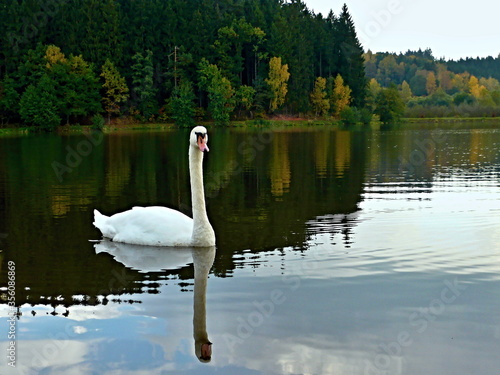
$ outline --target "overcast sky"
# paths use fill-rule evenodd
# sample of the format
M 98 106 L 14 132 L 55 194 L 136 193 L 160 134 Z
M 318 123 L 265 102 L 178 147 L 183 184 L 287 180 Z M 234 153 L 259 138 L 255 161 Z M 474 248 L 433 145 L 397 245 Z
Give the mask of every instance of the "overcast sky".
M 500 52 L 500 1 L 491 0 L 355 0 L 304 0 L 308 7 L 316 13 L 322 13 L 325 17 L 331 8 L 337 16 L 345 2 L 354 21 L 359 38 L 365 50 L 369 49 L 375 52 L 405 52 L 409 49 L 414 50 L 431 48 L 434 56 L 438 58 L 455 59 L 470 57 L 498 56 Z

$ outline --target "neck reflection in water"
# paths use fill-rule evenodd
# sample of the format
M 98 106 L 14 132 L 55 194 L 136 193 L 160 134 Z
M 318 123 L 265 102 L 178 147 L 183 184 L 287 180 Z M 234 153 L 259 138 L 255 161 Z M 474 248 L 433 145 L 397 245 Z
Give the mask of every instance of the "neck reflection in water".
M 125 267 L 142 272 L 158 272 L 169 270 L 178 269 L 192 262 L 194 263 L 194 273 L 193 334 L 195 345 L 195 353 L 200 362 L 210 362 L 212 353 L 212 344 L 209 339 L 206 327 L 206 295 L 207 283 L 209 272 L 213 264 L 215 256 L 215 246 L 207 247 L 184 247 L 180 248 L 168 247 L 158 247 L 135 245 L 113 242 L 108 240 L 104 240 L 94 245 L 97 254 L 105 252 L 111 254 L 116 261 L 122 263 Z

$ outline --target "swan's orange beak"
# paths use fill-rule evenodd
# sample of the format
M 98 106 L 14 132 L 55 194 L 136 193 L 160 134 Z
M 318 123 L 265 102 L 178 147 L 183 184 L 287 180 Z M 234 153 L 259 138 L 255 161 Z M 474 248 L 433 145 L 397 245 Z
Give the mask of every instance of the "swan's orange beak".
M 209 150 L 209 149 L 206 142 L 207 140 L 207 136 L 206 138 L 205 134 L 201 134 L 197 133 L 197 143 L 200 150 L 200 151 L 204 152 L 208 152 Z
M 206 361 L 210 361 L 211 359 L 212 352 L 211 345 L 212 345 L 211 343 L 201 344 L 201 355 L 200 360 Z

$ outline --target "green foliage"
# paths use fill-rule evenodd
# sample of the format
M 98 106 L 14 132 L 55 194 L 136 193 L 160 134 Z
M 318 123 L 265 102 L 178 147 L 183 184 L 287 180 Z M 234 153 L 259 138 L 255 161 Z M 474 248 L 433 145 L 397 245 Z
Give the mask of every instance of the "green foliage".
M 195 97 L 192 86 L 191 82 L 186 79 L 180 81 L 178 86 L 174 89 L 173 94 L 170 100 L 170 105 L 173 119 L 178 126 L 191 126 L 194 124 L 195 106 L 194 101 Z
M 152 1 L 81 0 L 76 2 L 58 2 L 56 7 L 51 7 L 40 17 L 40 1 L 10 2 L 0 10 L 0 82 L 9 75 L 15 82 L 14 89 L 20 97 L 30 85 L 36 85 L 47 70 L 51 70 L 50 78 L 62 84 L 55 93 L 62 103 L 58 109 L 59 115 L 67 122 L 90 116 L 102 109 L 95 103 L 102 103 L 109 121 L 112 115 L 120 114 L 120 108 L 127 99 L 126 85 L 130 88 L 130 113 L 142 120 L 151 119 L 158 113 L 159 104 L 170 98 L 179 96 L 176 89 L 183 79 L 190 81 L 202 112 L 208 111 L 222 123 L 226 123 L 236 107 L 240 111 L 255 112 L 262 116 L 286 105 L 286 111 L 311 111 L 310 95 L 317 77 L 342 75 L 352 91 L 352 100 L 358 104 L 364 101 L 366 81 L 362 59 L 362 50 L 347 6 L 343 7 L 338 17 L 331 14 L 326 18 L 309 10 L 303 1 L 259 0 L 217 0 L 184 1 L 174 0 Z M 79 56 L 91 67 L 102 67 L 100 97 L 96 98 L 93 80 L 84 72 L 78 75 L 88 95 L 83 94 L 73 83 L 73 68 L 68 68 L 73 56 Z M 204 88 L 198 73 L 199 64 L 203 59 L 216 64 L 221 73 L 218 83 Z M 269 64 L 271 56 L 280 57 L 289 79 L 280 72 L 282 83 L 277 87 L 266 83 L 270 73 Z M 19 108 L 0 104 L 2 120 L 19 119 Z M 30 30 L 19 28 L 23 24 L 33 25 Z M 46 55 L 48 43 L 54 44 Z
M 365 66 L 364 51 L 357 37 L 353 20 L 349 12 L 346 4 L 344 4 L 339 16 L 334 24 L 336 30 L 334 50 L 337 54 L 338 62 L 338 68 L 336 73 L 342 76 L 346 85 L 352 90 L 352 104 L 357 107 L 363 107 L 365 103 L 367 91 L 366 91 L 368 82 L 365 73 Z
M 376 103 L 375 114 L 379 115 L 381 122 L 385 124 L 396 123 L 400 121 L 404 112 L 405 107 L 402 99 L 395 85 L 391 85 L 390 87 L 382 89 L 379 93 L 376 99 Z
M 359 121 L 364 125 L 370 125 L 371 122 L 373 118 L 373 114 L 371 110 L 365 107 L 359 110 Z
M 211 64 L 203 58 L 199 65 L 199 77 L 200 87 L 207 92 L 209 101 L 208 108 L 211 113 L 212 117 L 217 125 L 224 125 L 229 123 L 230 115 L 234 109 L 235 104 L 234 97 L 234 91 L 229 80 L 223 76 L 217 65 Z
M 80 56 L 71 56 L 67 59 L 57 46 L 46 46 L 43 58 L 33 59 L 37 64 L 33 71 L 38 72 L 23 82 L 29 83 L 27 87 L 21 86 L 22 92 L 19 111 L 21 119 L 26 123 L 48 129 L 53 128 L 65 117 L 68 123 L 70 117 L 77 117 L 95 114 L 101 110 L 98 80 L 88 63 Z M 27 55 L 34 56 L 38 55 L 41 51 L 30 51 Z M 27 63 L 20 70 L 25 71 Z M 44 72 L 40 77 L 39 72 Z
M 103 79 L 102 89 L 104 91 L 102 99 L 105 111 L 108 113 L 108 124 L 110 121 L 111 114 L 116 114 L 120 113 L 120 104 L 126 101 L 129 96 L 128 94 L 129 90 L 125 82 L 125 78 L 121 76 L 119 72 L 112 62 L 107 58 L 102 67 L 102 71 L 100 75 Z
M 104 128 L 105 122 L 104 118 L 101 115 L 97 114 L 92 117 L 92 128 L 96 130 L 101 130 Z
M 61 123 L 60 110 L 59 112 L 60 103 L 56 94 L 56 84 L 47 74 L 42 76 L 38 83 L 30 85 L 23 94 L 20 101 L 20 114 L 22 118 L 27 124 L 39 127 L 40 129 L 47 130 L 53 129 Z
M 340 119 L 343 124 L 347 126 L 356 124 L 360 123 L 364 125 L 368 125 L 371 123 L 373 116 L 372 112 L 366 108 L 358 109 L 357 107 L 353 107 L 347 106 L 340 113 Z
M 340 119 L 343 124 L 348 126 L 357 124 L 360 120 L 360 115 L 356 108 L 347 106 L 342 109 L 340 113 Z
M 3 81 L 0 81 L 0 115 L 2 119 L 2 125 L 6 121 L 8 122 L 10 118 L 15 117 L 17 112 L 19 111 L 19 94 L 15 89 L 16 85 L 13 79 L 9 77 L 5 77 Z
M 132 74 L 133 100 L 142 115 L 147 119 L 158 112 L 158 105 L 155 97 L 156 97 L 157 90 L 154 86 L 153 54 L 151 50 L 147 50 L 144 56 L 138 52 L 132 58 L 135 63 L 131 66 Z

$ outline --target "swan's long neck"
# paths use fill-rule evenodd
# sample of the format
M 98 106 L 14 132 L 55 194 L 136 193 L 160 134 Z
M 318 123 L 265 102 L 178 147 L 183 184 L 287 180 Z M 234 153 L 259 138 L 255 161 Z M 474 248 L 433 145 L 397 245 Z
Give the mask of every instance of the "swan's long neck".
M 206 322 L 206 296 L 207 282 L 210 269 L 213 265 L 215 254 L 215 246 L 209 247 L 193 248 L 192 252 L 194 264 L 194 298 L 193 331 L 193 335 L 195 342 L 195 351 L 198 358 L 203 361 L 208 361 L 211 354 L 210 343 L 208 336 Z
M 206 325 L 206 293 L 208 274 L 209 269 L 200 271 L 196 270 L 196 264 L 195 267 L 195 274 L 194 297 L 193 333 L 194 338 L 196 342 L 209 342 L 208 337 Z
M 203 179 L 203 152 L 196 148 L 191 146 L 189 149 L 189 158 L 190 176 L 193 219 L 193 228 L 192 241 L 193 246 L 211 246 L 215 244 L 215 238 L 213 230 L 209 222 L 206 210 Z

